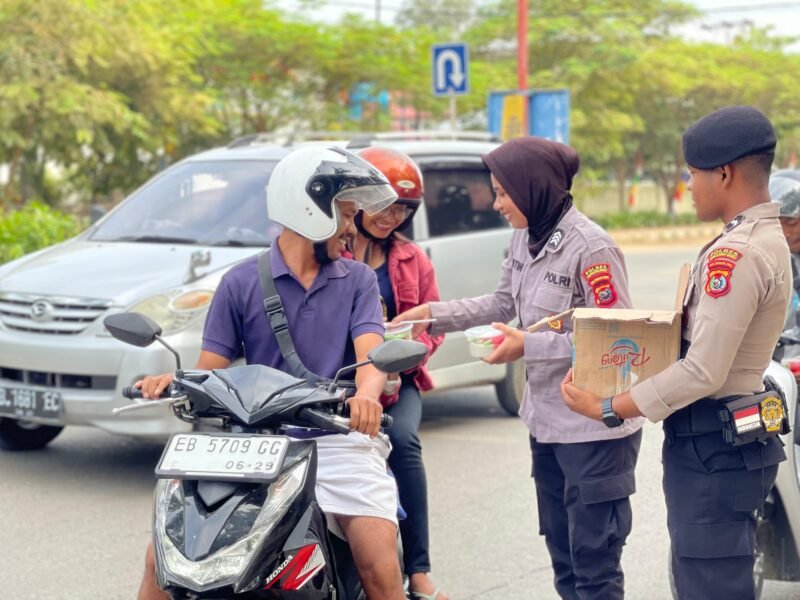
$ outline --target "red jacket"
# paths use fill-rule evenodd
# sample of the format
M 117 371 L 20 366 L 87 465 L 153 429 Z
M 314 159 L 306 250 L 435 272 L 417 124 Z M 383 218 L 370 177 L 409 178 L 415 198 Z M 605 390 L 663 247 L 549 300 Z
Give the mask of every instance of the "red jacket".
M 433 266 L 424 251 L 411 241 L 394 240 L 389 249 L 388 256 L 388 271 L 395 299 L 397 315 L 419 305 L 439 300 L 439 293 Z M 430 351 L 421 365 L 407 372 L 414 375 L 414 382 L 421 391 L 433 389 L 433 383 L 426 366 L 427 360 L 444 340 L 444 335 L 432 336 L 426 330 L 416 340 L 426 345 Z M 393 398 L 387 405 L 392 404 L 397 398 Z
M 413 242 L 395 239 L 390 245 L 387 258 L 389 277 L 395 299 L 397 315 L 419 305 L 439 300 L 439 293 L 433 266 L 424 251 Z M 425 365 L 429 357 L 444 340 L 444 335 L 432 336 L 426 331 L 415 340 L 426 345 L 429 349 L 427 357 L 420 365 L 405 373 L 414 375 L 414 384 L 423 392 L 433 388 L 432 380 Z M 381 395 L 381 402 L 385 407 L 397 403 L 398 393 L 391 396 Z

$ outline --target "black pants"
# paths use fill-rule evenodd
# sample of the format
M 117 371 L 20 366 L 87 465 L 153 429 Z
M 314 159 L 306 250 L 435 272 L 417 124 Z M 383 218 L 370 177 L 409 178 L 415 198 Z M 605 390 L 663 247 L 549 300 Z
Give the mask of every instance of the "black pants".
M 392 444 L 392 450 L 388 459 L 388 463 L 397 481 L 401 505 L 407 514 L 406 518 L 400 521 L 399 525 L 403 547 L 404 569 L 407 575 L 430 572 L 427 486 L 426 475 L 422 457 L 422 450 L 418 432 L 421 419 L 422 403 L 420 395 L 411 378 L 404 377 L 397 402 L 385 411 L 394 418 L 393 426 L 387 430 Z
M 624 578 L 620 565 L 623 546 L 632 526 L 632 515 L 629 497 L 635 490 L 634 471 L 642 437 L 641 430 L 627 437 L 613 440 L 567 444 L 542 444 L 531 438 L 531 445 L 539 518 L 540 535 L 544 536 L 552 561 L 556 591 L 565 600 L 623 599 Z
M 663 486 L 667 505 L 668 525 L 671 542 L 673 575 L 680 600 L 753 600 L 755 596 L 753 577 L 756 525 L 755 511 L 762 503 L 775 481 L 779 462 L 785 459 L 781 443 L 773 437 L 768 444 L 753 443 L 736 448 L 723 441 L 721 431 L 694 436 L 676 436 L 670 433 L 669 418 L 665 424 L 665 441 L 662 452 L 664 471 Z

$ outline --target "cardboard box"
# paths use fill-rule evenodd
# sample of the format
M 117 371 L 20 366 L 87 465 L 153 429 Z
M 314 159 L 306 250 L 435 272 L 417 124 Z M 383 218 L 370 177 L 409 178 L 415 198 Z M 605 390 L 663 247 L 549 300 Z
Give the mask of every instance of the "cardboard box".
M 574 330 L 573 367 L 573 378 L 577 387 L 590 391 L 599 396 L 605 397 L 626 391 L 636 384 L 660 372 L 680 358 L 681 340 L 681 322 L 683 301 L 689 278 L 690 266 L 685 264 L 680 272 L 674 306 L 674 310 L 653 310 L 576 308 L 572 315 Z

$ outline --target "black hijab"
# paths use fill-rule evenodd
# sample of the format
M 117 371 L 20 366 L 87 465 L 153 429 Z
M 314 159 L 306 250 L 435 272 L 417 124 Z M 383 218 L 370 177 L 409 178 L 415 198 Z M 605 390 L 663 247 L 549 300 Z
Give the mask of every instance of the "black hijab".
M 576 151 L 569 146 L 543 138 L 530 136 L 515 139 L 505 143 L 482 158 L 484 163 L 528 220 L 528 248 L 532 257 L 536 258 L 549 239 L 563 216 L 572 205 L 571 186 L 574 175 L 578 172 L 580 160 Z

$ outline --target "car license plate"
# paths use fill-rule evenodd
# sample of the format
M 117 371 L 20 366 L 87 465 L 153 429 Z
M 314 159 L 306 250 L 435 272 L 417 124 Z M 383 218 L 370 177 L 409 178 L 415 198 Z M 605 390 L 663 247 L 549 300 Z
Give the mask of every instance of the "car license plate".
M 48 419 L 60 419 L 62 415 L 62 398 L 59 392 L 20 387 L 8 387 L 2 386 L 0 390 L 0 416 L 8 416 L 19 419 L 25 419 L 34 417 Z
M 250 434 L 231 434 L 188 433 L 172 435 L 156 470 L 156 476 L 163 478 L 226 480 L 245 481 L 269 481 L 275 478 L 280 470 L 289 445 L 289 438 L 284 436 L 273 436 Z

